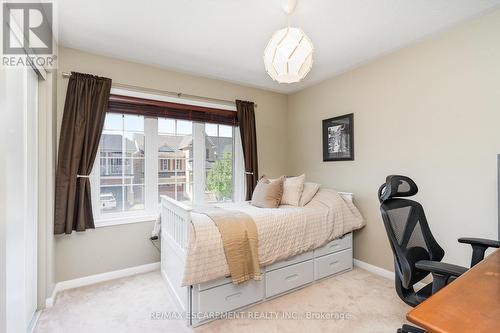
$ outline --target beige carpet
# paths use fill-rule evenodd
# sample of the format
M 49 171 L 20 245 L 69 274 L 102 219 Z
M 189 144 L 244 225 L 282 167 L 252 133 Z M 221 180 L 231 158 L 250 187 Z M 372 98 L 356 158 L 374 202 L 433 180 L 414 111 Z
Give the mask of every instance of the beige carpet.
M 186 327 L 182 320 L 151 320 L 151 314 L 158 312 L 165 313 L 177 310 L 158 272 L 143 274 L 62 292 L 58 295 L 55 305 L 42 313 L 35 331 L 39 333 L 116 332 L 235 332 L 239 333 L 250 332 L 359 332 L 394 333 L 405 321 L 405 315 L 409 307 L 398 299 L 391 281 L 357 268 L 352 271 L 320 282 L 292 293 L 258 305 L 243 311 L 249 316 L 271 316 L 279 312 L 295 316 L 308 316 L 308 312 L 315 312 L 314 316 L 327 315 L 333 319 L 280 319 L 276 320 L 260 319 L 237 319 L 217 320 L 194 329 Z

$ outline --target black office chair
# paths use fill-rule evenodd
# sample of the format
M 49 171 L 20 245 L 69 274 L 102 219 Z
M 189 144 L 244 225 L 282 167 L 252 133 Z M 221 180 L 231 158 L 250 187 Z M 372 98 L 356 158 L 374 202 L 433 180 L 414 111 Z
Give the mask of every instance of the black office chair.
M 381 205 L 380 208 L 384 224 L 394 256 L 395 274 L 395 285 L 398 296 L 407 304 L 414 307 L 429 297 L 457 277 L 466 272 L 468 268 L 440 262 L 444 255 L 444 251 L 434 238 L 430 230 L 425 216 L 423 207 L 416 201 L 400 198 L 413 196 L 418 193 L 418 188 L 413 180 L 405 176 L 391 175 L 386 178 L 386 183 L 380 186 L 378 194 Z M 485 250 L 490 247 L 500 247 L 500 241 L 475 238 L 460 238 L 458 242 L 470 244 L 473 250 L 471 263 L 471 267 L 483 259 Z M 418 291 L 414 291 L 414 285 L 426 277 L 431 273 L 434 280 Z M 397 332 L 419 332 L 414 328 L 406 325 Z

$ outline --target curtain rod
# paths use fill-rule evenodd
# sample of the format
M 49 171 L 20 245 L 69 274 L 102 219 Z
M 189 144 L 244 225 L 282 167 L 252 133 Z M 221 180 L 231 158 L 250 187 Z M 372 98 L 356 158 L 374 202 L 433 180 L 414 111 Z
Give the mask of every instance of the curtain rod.
M 134 90 L 139 90 L 139 91 L 156 93 L 162 95 L 169 95 L 175 97 L 189 99 L 201 100 L 217 102 L 222 102 L 231 105 L 235 105 L 235 101 L 214 98 L 202 96 L 187 94 L 182 93 L 178 92 L 167 91 L 142 87 L 130 85 L 114 82 L 112 82 L 112 86 L 119 88 L 126 88 Z M 71 73 L 66 72 L 62 72 L 62 77 L 67 78 L 71 77 Z M 255 102 L 253 107 L 257 108 L 258 106 Z

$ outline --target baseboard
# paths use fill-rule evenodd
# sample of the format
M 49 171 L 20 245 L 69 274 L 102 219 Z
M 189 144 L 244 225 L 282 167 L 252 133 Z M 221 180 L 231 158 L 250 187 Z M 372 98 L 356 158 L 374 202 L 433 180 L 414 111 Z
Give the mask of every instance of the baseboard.
M 394 281 L 395 279 L 395 273 L 386 269 L 373 265 L 357 259 L 354 259 L 354 266 L 355 266 L 380 276 Z M 414 285 L 418 289 L 419 289 L 425 286 L 425 283 L 420 282 Z
M 52 296 L 46 299 L 46 308 L 50 308 L 54 305 L 57 293 L 61 291 L 90 285 L 111 280 L 148 272 L 158 270 L 160 267 L 160 262 L 156 262 L 154 263 L 131 267 L 125 269 L 108 272 L 84 277 L 70 280 L 63 281 L 56 283 Z
M 394 272 L 388 270 L 371 264 L 365 262 L 357 259 L 354 259 L 354 266 L 361 268 L 370 272 L 388 279 L 394 280 Z

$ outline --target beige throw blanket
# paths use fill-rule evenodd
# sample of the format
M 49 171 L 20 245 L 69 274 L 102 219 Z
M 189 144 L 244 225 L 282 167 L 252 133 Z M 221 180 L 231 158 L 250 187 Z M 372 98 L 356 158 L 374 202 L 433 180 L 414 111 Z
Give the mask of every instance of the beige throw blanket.
M 257 280 L 261 280 L 261 275 L 258 258 L 258 238 L 256 225 L 252 218 L 244 212 L 227 210 L 215 207 L 204 211 L 195 211 L 211 218 L 217 227 L 220 233 L 223 245 L 225 255 L 232 281 L 236 284 L 252 279 Z

